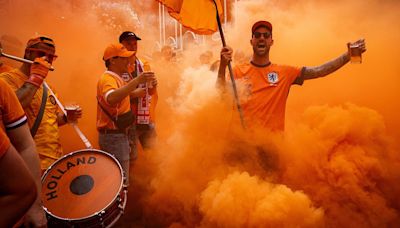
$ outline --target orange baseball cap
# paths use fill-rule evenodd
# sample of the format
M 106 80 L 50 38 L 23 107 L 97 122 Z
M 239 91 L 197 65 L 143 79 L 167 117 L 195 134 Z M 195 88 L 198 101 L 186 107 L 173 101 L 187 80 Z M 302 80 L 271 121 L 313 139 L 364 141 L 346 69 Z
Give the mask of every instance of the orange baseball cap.
M 254 33 L 257 28 L 262 27 L 266 27 L 272 34 L 272 24 L 270 22 L 266 21 L 257 21 L 257 22 L 253 24 L 252 29 L 252 33 Z
M 39 37 L 35 37 L 28 40 L 27 45 L 26 47 L 29 48 L 35 45 L 36 44 L 40 43 L 44 43 L 50 46 L 55 48 L 55 44 L 53 40 L 51 38 L 44 36 L 37 36 Z
M 105 61 L 114 57 L 130 57 L 136 53 L 135 51 L 128 51 L 123 45 L 119 43 L 114 43 L 116 44 L 111 44 L 108 46 L 107 47 L 104 52 L 103 59 Z

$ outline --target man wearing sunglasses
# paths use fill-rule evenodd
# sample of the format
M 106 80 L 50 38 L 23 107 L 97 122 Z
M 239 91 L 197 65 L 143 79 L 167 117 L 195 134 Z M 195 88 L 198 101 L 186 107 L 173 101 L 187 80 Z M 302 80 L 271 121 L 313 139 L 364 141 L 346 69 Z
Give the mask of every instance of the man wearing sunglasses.
M 246 126 L 252 128 L 256 126 L 274 131 L 284 131 L 285 108 L 290 88 L 293 84 L 301 85 L 307 80 L 325 76 L 337 70 L 347 63 L 350 59 L 349 50 L 337 58 L 319 66 L 315 67 L 295 67 L 275 64 L 270 61 L 269 53 L 270 49 L 273 44 L 272 31 L 272 24 L 267 21 L 258 21 L 252 27 L 252 36 L 250 43 L 253 49 L 253 56 L 250 63 L 245 63 L 234 67 L 234 77 L 238 84 L 239 91 L 243 92 L 239 94 L 240 102 L 244 116 L 244 121 Z M 221 59 L 217 82 L 218 85 L 225 85 L 225 70 L 228 62 L 232 60 L 232 50 L 229 46 L 221 49 Z M 364 40 L 359 40 L 352 44 L 357 44 L 361 54 L 366 51 Z
M 40 36 L 28 40 L 25 51 L 24 58 L 35 62 L 33 64 L 23 63 L 21 67 L 4 73 L 0 74 L 0 79 L 6 81 L 14 90 L 27 116 L 30 129 L 36 145 L 36 149 L 39 155 L 41 172 L 43 172 L 54 162 L 63 155 L 62 149 L 59 140 L 59 127 L 71 121 L 75 122 L 82 115 L 81 111 L 77 111 L 75 115 L 65 116 L 59 109 L 55 101 L 55 99 L 43 85 L 43 83 L 48 74 L 49 69 L 56 58 L 55 51 L 55 44 L 51 38 Z M 43 211 L 41 207 L 40 194 L 38 200 L 27 214 L 25 223 L 34 227 L 41 227 L 46 225 L 46 219 Z M 38 182 L 40 186 L 40 176 Z

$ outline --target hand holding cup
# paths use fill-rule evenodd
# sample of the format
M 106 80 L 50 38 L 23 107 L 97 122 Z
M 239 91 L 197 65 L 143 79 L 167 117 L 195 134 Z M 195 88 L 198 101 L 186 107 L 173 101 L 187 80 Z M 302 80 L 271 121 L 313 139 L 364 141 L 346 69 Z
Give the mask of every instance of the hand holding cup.
M 82 110 L 80 106 L 78 105 L 68 105 L 64 107 L 67 114 L 67 122 L 70 123 L 76 123 L 78 119 L 80 119 L 82 116 Z
M 350 57 L 350 62 L 353 63 L 361 63 L 362 61 L 362 52 L 363 54 L 366 50 L 365 41 L 364 39 L 360 39 L 355 42 L 347 44 L 348 49 L 348 53 Z

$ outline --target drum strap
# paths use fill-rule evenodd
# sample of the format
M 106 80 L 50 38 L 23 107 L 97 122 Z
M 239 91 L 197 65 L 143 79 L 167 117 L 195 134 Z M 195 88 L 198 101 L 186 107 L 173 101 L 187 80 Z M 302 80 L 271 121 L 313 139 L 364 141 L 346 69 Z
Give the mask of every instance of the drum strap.
M 115 123 L 116 121 L 116 119 L 112 116 L 111 115 L 101 104 L 98 95 L 97 98 L 98 104 L 104 113 Z
M 43 86 L 43 92 L 41 105 L 37 116 L 33 125 L 30 131 L 33 138 L 35 136 L 38 129 L 38 127 L 39 127 L 43 117 L 45 106 L 47 99 L 47 87 L 45 86 Z
M 116 117 L 114 117 L 104 108 L 100 102 L 98 95 L 97 98 L 98 104 L 104 113 L 113 121 L 115 125 L 118 129 L 123 130 L 129 127 L 134 121 L 134 116 L 131 110 L 127 112 Z

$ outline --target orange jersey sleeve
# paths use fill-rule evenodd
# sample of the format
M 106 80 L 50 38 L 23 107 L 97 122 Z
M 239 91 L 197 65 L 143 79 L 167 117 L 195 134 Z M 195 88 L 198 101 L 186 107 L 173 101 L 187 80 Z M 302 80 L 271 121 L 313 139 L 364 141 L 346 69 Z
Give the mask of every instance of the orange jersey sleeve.
M 6 82 L 0 79 L 0 112 L 1 124 L 3 128 L 8 129 L 12 129 L 20 126 L 25 123 L 26 123 L 27 119 L 24 112 L 14 91 L 10 88 Z

